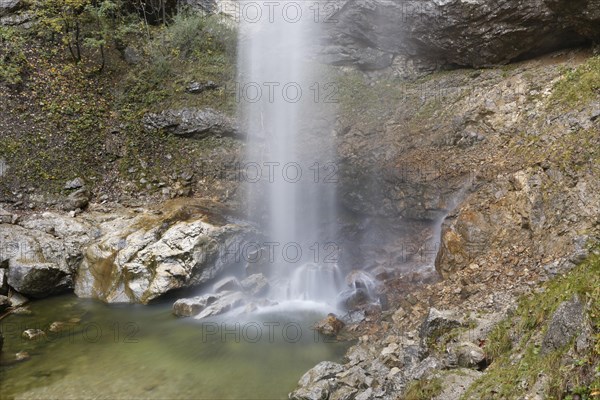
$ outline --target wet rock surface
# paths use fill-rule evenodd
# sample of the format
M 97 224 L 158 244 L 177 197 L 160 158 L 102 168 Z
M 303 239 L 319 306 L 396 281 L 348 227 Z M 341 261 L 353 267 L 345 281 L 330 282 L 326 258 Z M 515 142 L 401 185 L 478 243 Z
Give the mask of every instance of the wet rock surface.
M 329 314 L 327 317 L 320 321 L 315 324 L 314 329 L 323 335 L 328 336 L 335 337 L 341 331 L 345 324 L 333 314 Z
M 266 294 L 269 288 L 269 282 L 267 278 L 264 274 L 260 273 L 258 274 L 253 274 L 244 279 L 240 283 L 242 288 L 246 291 L 252 296 L 260 296 Z
M 20 262 L 16 261 L 11 264 L 8 276 L 8 284 L 17 291 L 27 296 L 36 297 L 45 297 L 62 292 L 66 291 L 73 287 L 72 277 L 69 272 L 61 269 L 57 264 L 52 263 Z
M 198 315 L 201 311 L 211 304 L 218 300 L 218 297 L 213 295 L 206 295 L 192 298 L 188 298 L 180 299 L 175 302 L 173 306 L 173 315 L 180 317 L 189 317 Z
M 72 218 L 54 213 L 45 213 L 40 215 L 32 215 L 22 219 L 19 225 L 2 224 L 0 239 L 3 244 L 2 261 L 6 268 L 2 270 L 6 285 L 28 296 L 40 298 L 73 289 L 73 278 L 82 259 L 81 245 L 91 240 L 91 225 L 76 221 Z

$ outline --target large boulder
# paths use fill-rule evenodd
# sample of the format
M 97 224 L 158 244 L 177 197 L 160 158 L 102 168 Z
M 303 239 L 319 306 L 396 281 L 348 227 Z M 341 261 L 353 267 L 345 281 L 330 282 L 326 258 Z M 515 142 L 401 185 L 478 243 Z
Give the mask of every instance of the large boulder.
M 221 315 L 247 304 L 247 298 L 242 292 L 221 292 L 216 300 L 208 305 L 195 316 L 195 319 L 202 319 Z
M 173 314 L 178 317 L 194 317 L 200 319 L 221 315 L 246 304 L 247 300 L 246 296 L 242 292 L 228 291 L 223 291 L 217 294 L 212 294 L 190 298 L 185 298 L 177 300 L 173 306 Z
M 146 215 L 121 217 L 100 226 L 104 234 L 85 249 L 83 261 L 75 283 L 75 293 L 81 297 L 96 298 L 109 303 L 146 303 L 174 290 L 199 286 L 214 279 L 217 274 L 240 261 L 237 251 L 248 229 L 240 225 L 213 222 L 209 222 L 204 214 L 193 215 L 184 220 L 179 220 L 185 212 L 177 208 L 173 213 L 165 216 Z
M 78 221 L 73 218 L 52 213 L 36 214 L 26 217 L 20 222 L 21 226 L 16 225 L 0 224 L 0 243 L 2 247 L 0 254 L 0 265 L 4 266 L 1 273 L 7 284 L 17 291 L 31 297 L 40 298 L 71 289 L 73 285 L 73 278 L 82 260 L 81 246 L 91 240 L 93 230 L 90 224 Z
M 198 139 L 202 139 L 211 136 L 237 136 L 239 132 L 234 120 L 228 116 L 222 113 L 209 108 L 203 109 L 189 109 L 185 109 L 171 110 L 167 110 L 160 113 L 149 113 L 144 116 L 142 121 L 146 131 L 161 130 L 171 133 L 177 136 Z
M 600 38 L 600 6 L 596 0 L 583 0 L 576 2 L 568 0 L 534 0 L 525 2 L 510 0 L 419 0 L 405 1 L 383 0 L 343 0 L 335 3 L 335 13 L 329 12 L 328 46 L 323 49 L 323 56 L 326 61 L 340 65 L 354 65 L 366 70 L 384 68 L 407 60 L 418 69 L 432 69 L 442 66 L 454 65 L 479 67 L 506 63 L 515 59 Z
M 424 321 L 422 322 L 419 333 L 421 338 L 425 341 L 434 341 L 439 337 L 447 333 L 456 328 L 461 327 L 463 323 L 460 318 L 451 311 L 443 310 L 438 310 L 432 307 Z
M 10 266 L 8 277 L 8 284 L 17 291 L 30 297 L 40 298 L 66 291 L 72 287 L 72 274 L 69 270 L 61 269 L 58 264 L 52 263 L 19 261 L 14 261 Z
M 251 295 L 254 296 L 259 296 L 264 295 L 268 292 L 269 288 L 269 282 L 265 275 L 261 273 L 255 274 L 249 276 L 240 282 L 241 287 Z
M 543 354 L 560 349 L 568 344 L 578 335 L 583 332 L 585 319 L 585 308 L 578 296 L 575 296 L 568 301 L 561 303 L 553 315 L 548 327 L 548 329 L 543 339 L 541 350 Z

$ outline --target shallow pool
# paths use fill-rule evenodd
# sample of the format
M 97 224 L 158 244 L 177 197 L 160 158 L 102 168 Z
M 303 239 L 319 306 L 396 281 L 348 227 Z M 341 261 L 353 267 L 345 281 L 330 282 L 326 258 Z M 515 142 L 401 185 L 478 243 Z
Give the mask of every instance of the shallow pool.
M 172 316 L 170 303 L 147 306 L 111 306 L 70 296 L 61 296 L 29 304 L 32 315 L 11 315 L 0 322 L 5 339 L 3 352 L 0 358 L 0 393 L 2 398 L 120 399 L 283 399 L 292 390 L 303 373 L 322 360 L 340 361 L 349 344 L 328 342 L 311 330 L 310 326 L 323 315 L 310 311 L 274 311 L 235 320 L 215 320 L 202 323 L 191 319 L 178 319 Z M 20 337 L 25 329 L 43 329 L 48 336 L 33 342 Z M 31 356 L 27 361 L 16 362 L 13 354 L 25 351 Z M 50 332 L 51 323 L 62 321 L 61 332 Z

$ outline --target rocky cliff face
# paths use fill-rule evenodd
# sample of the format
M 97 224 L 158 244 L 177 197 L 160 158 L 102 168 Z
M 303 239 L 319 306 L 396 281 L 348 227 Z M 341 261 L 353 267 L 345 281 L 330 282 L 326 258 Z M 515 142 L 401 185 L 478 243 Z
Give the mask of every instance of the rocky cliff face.
M 576 368 L 572 359 L 597 357 L 589 344 L 589 315 L 572 296 L 577 291 L 593 297 L 591 310 L 600 303 L 593 293 L 598 265 L 594 253 L 600 239 L 598 183 L 600 100 L 598 90 L 600 63 L 586 51 L 565 51 L 502 68 L 478 70 L 468 69 L 439 73 L 411 82 L 351 75 L 340 81 L 342 115 L 338 136 L 343 204 L 357 214 L 407 227 L 416 220 L 442 223 L 441 233 L 433 232 L 437 274 L 444 280 L 422 284 L 414 273 L 416 264 L 426 265 L 427 246 L 415 253 L 412 264 L 399 258 L 388 259 L 384 250 L 398 232 L 371 237 L 380 252 L 369 253 L 369 246 L 359 245 L 358 253 L 374 255 L 371 260 L 387 269 L 386 292 L 393 311 L 385 312 L 360 343 L 348 352 L 344 364 L 319 365 L 305 375 L 291 398 L 398 398 L 433 398 L 437 399 L 492 398 L 543 398 L 565 396 L 576 388 L 566 379 L 560 393 L 552 386 L 561 380 L 531 350 L 550 346 L 560 365 Z M 530 377 L 522 388 L 503 385 L 501 375 L 515 370 L 515 361 Z M 518 308 L 518 298 L 537 293 Z M 577 343 L 564 348 L 543 343 Z M 568 318 L 564 310 L 574 308 L 580 307 Z M 417 240 L 422 247 L 427 234 Z M 413 232 L 425 232 L 413 224 Z M 496 368 L 486 368 L 495 361 Z
M 415 1 L 375 0 L 349 0 L 336 2 L 324 12 L 330 12 L 330 30 L 323 56 L 328 62 L 338 65 L 354 65 L 365 70 L 381 69 L 392 66 L 401 71 L 414 69 L 427 70 L 450 66 L 469 66 L 478 67 L 503 64 L 516 59 L 598 39 L 600 34 L 600 3 L 594 0 L 571 1 L 567 0 L 537 0 L 524 2 L 512 0 L 493 1 L 489 0 L 427 0 Z
M 339 149 L 343 205 L 355 213 L 397 221 L 400 226 L 415 220 L 435 222 L 445 218 L 436 266 L 444 278 L 472 263 L 510 264 L 517 268 L 536 262 L 543 265 L 561 259 L 565 265 L 581 257 L 586 243 L 598 236 L 596 224 L 598 209 L 596 156 L 599 103 L 594 87 L 579 88 L 573 98 L 563 91 L 566 83 L 560 72 L 578 64 L 583 54 L 566 52 L 502 70 L 457 71 L 411 82 L 396 80 L 363 81 L 351 78 L 341 81 L 343 121 L 340 128 Z M 593 58 L 581 67 L 576 79 L 589 80 L 594 73 L 597 61 Z M 370 118 L 373 109 L 381 119 Z M 351 101 L 359 92 L 361 101 Z

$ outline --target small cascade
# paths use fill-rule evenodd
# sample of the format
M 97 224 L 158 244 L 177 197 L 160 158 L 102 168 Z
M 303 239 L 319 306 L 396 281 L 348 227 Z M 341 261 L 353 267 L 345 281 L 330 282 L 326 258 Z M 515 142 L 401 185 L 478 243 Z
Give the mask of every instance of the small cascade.
M 341 288 L 342 275 L 337 265 L 333 264 L 320 265 L 313 263 L 307 263 L 295 269 L 288 284 L 287 291 L 287 300 L 309 300 L 335 305 L 335 299 Z
M 369 303 L 377 302 L 379 298 L 378 290 L 378 281 L 367 272 L 359 270 L 353 270 L 346 278 L 346 282 L 347 288 L 339 293 L 336 299 L 338 308 L 349 310 L 355 309 L 362 305 Z

